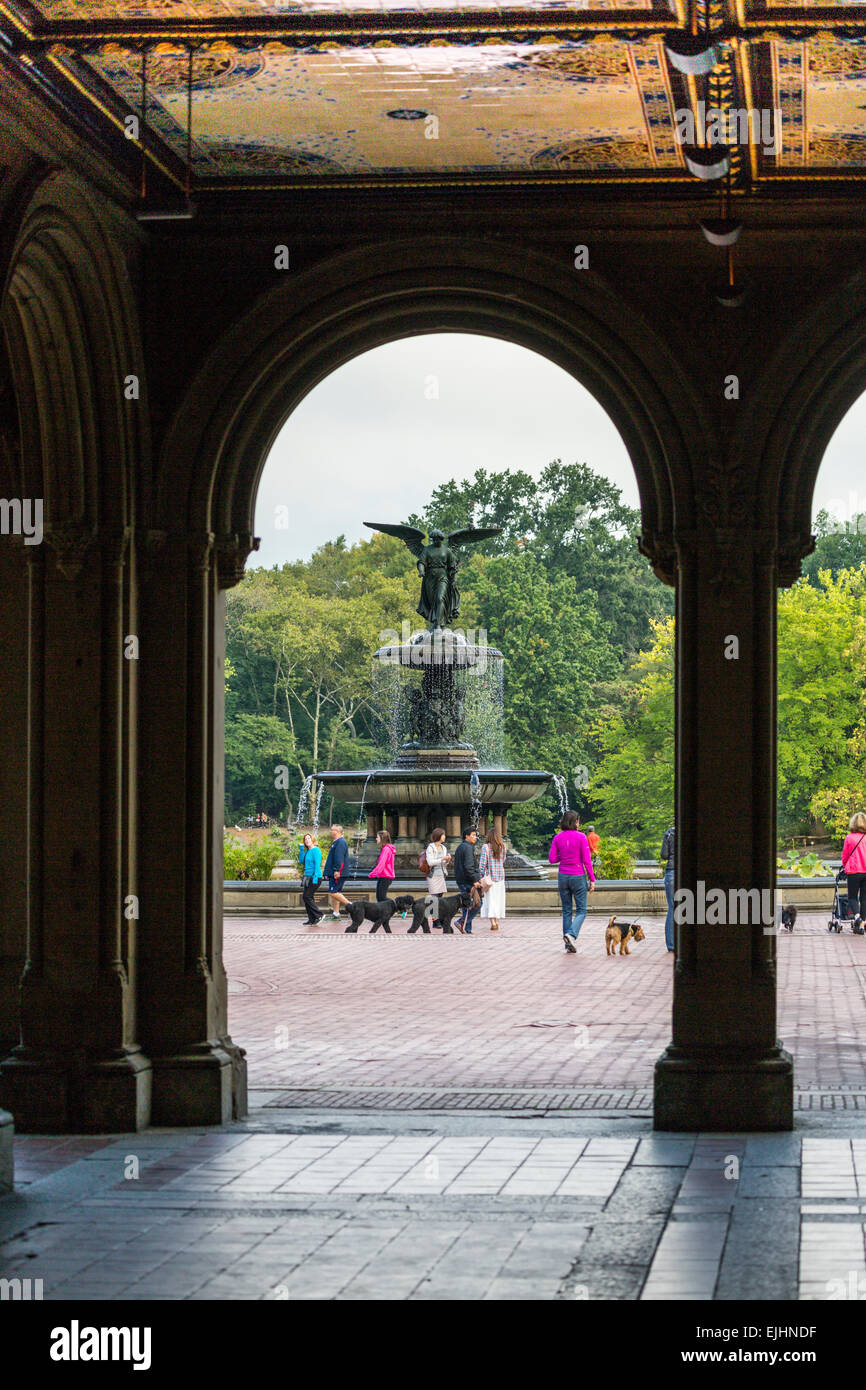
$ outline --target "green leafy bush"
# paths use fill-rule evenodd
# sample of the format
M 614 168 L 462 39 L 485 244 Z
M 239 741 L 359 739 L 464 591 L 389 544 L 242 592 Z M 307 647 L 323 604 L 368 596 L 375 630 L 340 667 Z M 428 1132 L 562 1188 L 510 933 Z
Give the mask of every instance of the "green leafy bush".
M 595 858 L 595 865 L 597 876 L 602 879 L 613 880 L 626 880 L 634 878 L 635 864 L 634 848 L 629 841 L 616 837 L 604 836 Z
M 818 854 L 812 851 L 805 853 L 791 849 L 785 857 L 777 859 L 777 867 L 785 873 L 806 878 L 833 876 L 834 871 L 830 865 L 820 858 Z
M 274 867 L 283 854 L 283 845 L 271 839 L 263 840 L 247 845 L 233 836 L 224 836 L 224 877 L 226 881 L 251 880 L 269 880 Z

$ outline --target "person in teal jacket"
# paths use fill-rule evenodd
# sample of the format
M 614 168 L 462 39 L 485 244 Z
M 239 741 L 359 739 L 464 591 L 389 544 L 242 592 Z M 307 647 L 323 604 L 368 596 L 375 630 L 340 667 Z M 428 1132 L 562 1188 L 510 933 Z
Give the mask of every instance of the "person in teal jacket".
M 299 850 L 299 860 L 302 876 L 302 899 L 307 912 L 306 925 L 316 925 L 321 921 L 324 914 L 318 910 L 315 904 L 315 891 L 322 879 L 322 851 L 308 832 L 304 837 Z

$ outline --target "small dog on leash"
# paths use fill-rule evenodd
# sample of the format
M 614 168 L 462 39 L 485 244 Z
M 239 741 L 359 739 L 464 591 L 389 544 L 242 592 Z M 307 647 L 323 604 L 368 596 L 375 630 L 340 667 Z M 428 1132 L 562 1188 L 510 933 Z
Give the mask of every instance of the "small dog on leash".
M 615 954 L 618 945 L 620 955 L 630 955 L 629 941 L 637 941 L 645 940 L 645 933 L 643 927 L 637 922 L 617 922 L 614 916 L 610 918 L 605 933 L 606 954 L 610 956 Z
M 792 933 L 797 917 L 797 907 L 794 905 L 787 905 L 780 908 L 779 921 L 779 927 Z
M 372 924 L 370 934 L 374 934 L 381 925 L 386 933 L 391 934 L 389 923 L 392 917 L 397 910 L 397 903 L 389 898 L 382 901 L 359 900 L 351 903 L 343 909 L 350 918 L 350 923 L 346 928 L 346 933 L 356 933 L 364 920 L 369 920 Z

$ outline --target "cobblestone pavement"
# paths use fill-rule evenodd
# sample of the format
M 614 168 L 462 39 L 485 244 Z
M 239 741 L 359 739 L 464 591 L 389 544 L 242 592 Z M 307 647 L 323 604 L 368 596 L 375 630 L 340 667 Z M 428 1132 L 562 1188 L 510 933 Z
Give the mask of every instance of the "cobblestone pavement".
M 672 958 L 664 947 L 663 920 L 644 913 L 648 939 L 634 946 L 629 957 L 610 959 L 604 953 L 604 917 L 587 917 L 577 957 L 564 953 L 558 918 L 511 918 L 496 935 L 485 929 L 472 937 L 405 936 L 405 924 L 396 920 L 394 935 L 346 934 L 338 923 L 305 929 L 294 918 L 227 919 L 225 955 L 230 981 L 230 1025 L 233 1038 L 246 1049 L 252 1086 L 280 1091 L 326 1087 L 330 1105 L 340 1104 L 333 1092 L 372 1091 L 375 1106 L 384 1103 L 383 1093 L 397 1088 L 404 1109 L 415 1090 L 422 1105 L 442 1102 L 424 1096 L 430 1089 L 544 1091 L 582 1088 L 644 1090 L 638 1109 L 649 1109 L 654 1061 L 669 1041 Z M 866 1105 L 866 937 L 827 934 L 825 916 L 801 914 L 794 934 L 779 937 L 779 1035 L 794 1056 L 799 1088 L 862 1087 Z
M 0 1278 L 42 1281 L 44 1299 L 324 1299 L 833 1300 L 866 1297 L 866 1139 L 847 1135 L 652 1135 L 647 1122 L 626 1116 L 616 1133 L 589 1116 L 557 1116 L 553 1133 L 538 1120 L 518 1128 L 514 1117 L 413 1116 L 413 1130 L 399 1115 L 341 1121 L 299 1111 L 288 1133 L 274 1131 L 274 1113 L 259 1110 L 249 1123 L 224 1131 L 156 1131 L 110 1140 L 0 1203 Z M 39 1143 L 24 1136 L 25 1151 Z

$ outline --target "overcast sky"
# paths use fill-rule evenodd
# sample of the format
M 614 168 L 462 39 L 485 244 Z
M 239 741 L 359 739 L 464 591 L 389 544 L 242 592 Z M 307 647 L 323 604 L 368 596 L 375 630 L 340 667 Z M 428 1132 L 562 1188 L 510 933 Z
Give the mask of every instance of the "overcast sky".
M 309 556 L 315 548 L 342 533 L 350 543 L 366 535 L 362 520 L 398 521 L 422 509 L 438 482 L 471 476 L 477 469 L 520 468 L 536 474 L 552 459 L 585 463 L 618 485 L 628 505 L 639 505 L 634 473 L 619 435 L 600 404 L 566 372 L 533 353 L 507 342 L 470 335 L 443 334 L 421 336 L 392 343 L 354 358 L 315 388 L 292 414 L 278 438 L 265 467 L 257 500 L 256 531 L 262 544 L 249 563 L 267 566 Z M 866 509 L 862 443 L 866 429 L 866 400 L 860 400 L 844 420 L 829 447 L 817 482 L 815 510 L 824 505 L 843 517 Z

